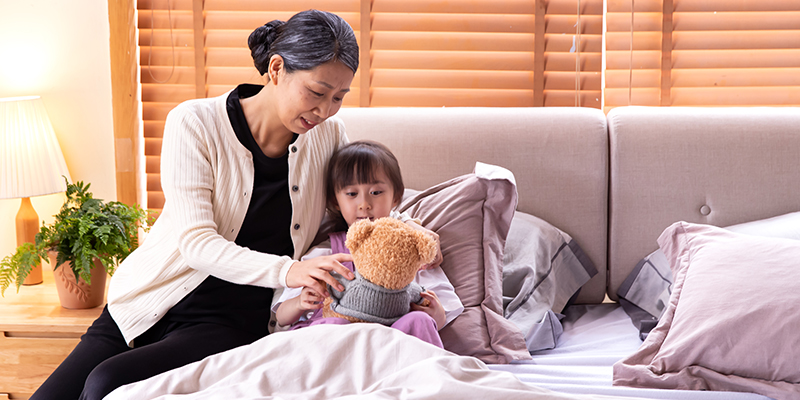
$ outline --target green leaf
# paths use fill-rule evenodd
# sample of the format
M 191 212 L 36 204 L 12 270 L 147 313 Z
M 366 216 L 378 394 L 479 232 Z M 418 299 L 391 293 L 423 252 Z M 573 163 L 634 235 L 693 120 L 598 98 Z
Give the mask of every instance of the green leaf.
M 85 184 L 81 181 L 72 184 L 65 176 L 67 187 L 65 201 L 51 224 L 43 224 L 35 238 L 35 244 L 27 244 L 19 247 L 14 254 L 6 257 L 0 263 L 0 294 L 12 284 L 17 284 L 17 289 L 34 265 L 38 265 L 42 258 L 46 259 L 48 249 L 57 252 L 55 270 L 67 262 L 71 262 L 73 274 L 89 282 L 94 258 L 99 259 L 109 274 L 113 274 L 115 267 L 138 247 L 138 231 L 141 226 L 146 232 L 154 219 L 152 213 L 142 209 L 137 205 L 129 206 L 123 203 L 114 201 L 105 203 L 100 199 L 95 199 L 89 189 L 91 184 Z
M 14 282 L 18 292 L 25 279 L 30 273 L 34 267 L 40 264 L 40 254 L 33 243 L 25 243 L 16 249 L 14 254 L 4 257 L 0 264 L 0 295 L 4 295 L 5 290 Z

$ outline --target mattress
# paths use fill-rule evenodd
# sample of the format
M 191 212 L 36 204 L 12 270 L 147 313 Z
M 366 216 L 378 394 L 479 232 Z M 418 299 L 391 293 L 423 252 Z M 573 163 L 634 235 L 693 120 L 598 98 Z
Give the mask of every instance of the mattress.
M 770 398 L 758 394 L 710 391 L 664 390 L 635 388 L 612 386 L 612 367 L 614 363 L 635 352 L 642 342 L 639 338 L 639 333 L 622 307 L 614 303 L 604 303 L 589 305 L 574 305 L 566 308 L 561 322 L 564 330 L 555 349 L 539 351 L 532 354 L 532 360 L 500 365 L 488 365 L 491 370 L 511 372 L 524 383 L 548 389 L 557 392 L 573 394 L 597 394 L 618 397 L 631 397 L 655 399 L 720 400 L 769 400 Z

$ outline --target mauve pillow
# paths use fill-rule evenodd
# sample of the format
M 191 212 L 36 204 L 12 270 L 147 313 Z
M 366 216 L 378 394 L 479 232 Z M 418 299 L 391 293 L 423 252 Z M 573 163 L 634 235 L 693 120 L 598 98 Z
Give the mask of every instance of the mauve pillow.
M 461 176 L 432 187 L 404 200 L 398 210 L 420 220 L 423 225 L 439 235 L 444 260 L 441 267 L 454 287 L 464 307 L 464 312 L 439 332 L 446 349 L 458 354 L 476 357 L 487 363 L 505 363 L 516 360 L 530 359 L 523 335 L 515 325 L 504 318 L 502 301 L 503 253 L 506 239 L 517 202 L 517 196 L 513 173 L 503 168 L 477 162 L 474 173 Z
M 640 327 L 640 332 L 646 337 L 648 326 L 652 328 L 655 324 L 650 325 L 651 321 L 658 319 L 665 309 L 670 295 L 672 283 L 672 275 L 669 264 L 662 251 L 658 249 L 641 259 L 625 280 L 618 290 L 617 295 L 641 309 L 644 313 L 636 313 L 636 309 L 631 315 L 635 326 Z M 751 235 L 800 240 L 800 211 L 725 227 L 727 230 Z M 643 321 L 648 325 L 642 325 Z
M 678 222 L 667 228 L 657 240 L 670 264 L 675 280 L 669 303 L 658 325 L 653 329 L 637 352 L 615 364 L 613 368 L 614 385 L 657 388 L 752 392 L 782 400 L 800 398 L 800 315 L 794 309 L 800 301 L 798 282 L 800 275 L 800 242 L 789 239 L 759 237 L 737 233 L 713 226 Z

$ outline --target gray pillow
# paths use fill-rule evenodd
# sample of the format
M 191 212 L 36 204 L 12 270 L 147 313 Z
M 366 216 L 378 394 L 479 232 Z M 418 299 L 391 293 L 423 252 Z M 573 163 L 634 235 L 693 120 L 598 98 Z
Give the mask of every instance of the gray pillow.
M 582 285 L 597 274 L 597 269 L 580 247 L 569 235 L 547 222 L 535 216 L 517 211 L 513 218 L 506 242 L 503 264 L 503 294 L 504 316 L 519 327 L 525 338 L 527 347 L 530 352 L 555 348 L 558 338 L 563 330 L 560 321 L 561 313 L 571 298 L 575 296 Z

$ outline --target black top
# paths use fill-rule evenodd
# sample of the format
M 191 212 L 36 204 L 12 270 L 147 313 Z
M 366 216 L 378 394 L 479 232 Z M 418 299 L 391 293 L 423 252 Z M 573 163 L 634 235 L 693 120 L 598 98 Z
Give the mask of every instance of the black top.
M 263 86 L 244 84 L 234 89 L 227 98 L 227 113 L 232 126 L 240 142 L 252 153 L 255 176 L 251 199 L 240 231 L 234 243 L 264 253 L 292 256 L 294 251 L 289 229 L 292 211 L 288 186 L 288 151 L 279 158 L 270 158 L 263 154 L 248 126 L 239 100 L 257 94 Z M 273 289 L 255 286 L 234 284 L 210 275 L 206 280 L 171 309 L 166 315 L 175 321 L 217 323 L 249 331 L 262 336 L 268 334 L 267 325 L 269 320 Z M 291 142 L 298 138 L 296 133 Z

